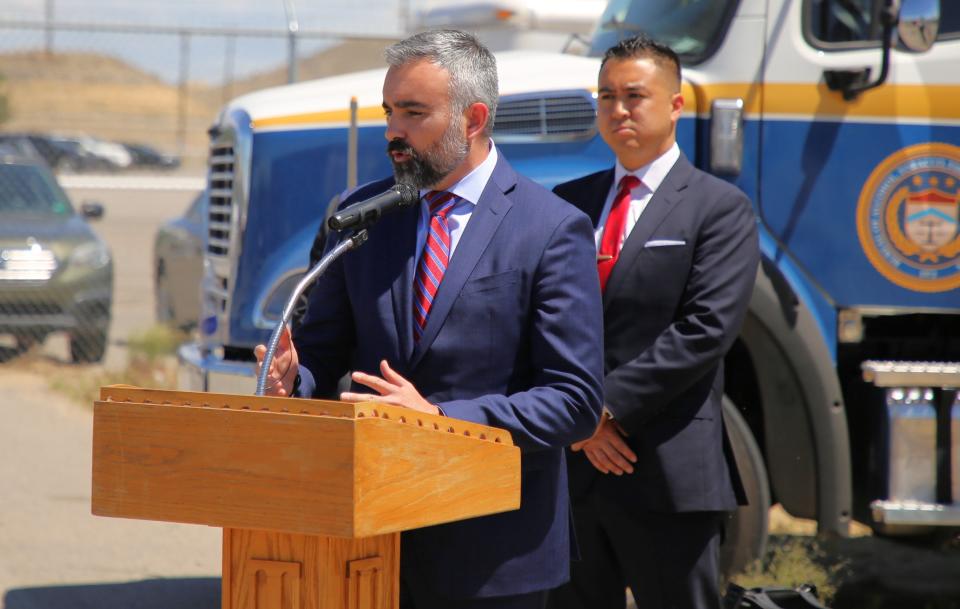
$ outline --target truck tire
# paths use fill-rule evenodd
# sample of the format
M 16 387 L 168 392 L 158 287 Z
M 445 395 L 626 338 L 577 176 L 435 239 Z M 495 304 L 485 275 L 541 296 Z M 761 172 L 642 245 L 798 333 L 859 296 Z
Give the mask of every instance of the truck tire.
M 724 540 L 720 552 L 720 567 L 723 574 L 726 578 L 741 571 L 755 560 L 763 556 L 766 547 L 768 532 L 768 513 L 771 501 L 769 483 L 762 453 L 747 422 L 730 399 L 724 395 L 722 403 L 725 427 L 747 497 L 748 505 L 740 506 L 727 520 Z

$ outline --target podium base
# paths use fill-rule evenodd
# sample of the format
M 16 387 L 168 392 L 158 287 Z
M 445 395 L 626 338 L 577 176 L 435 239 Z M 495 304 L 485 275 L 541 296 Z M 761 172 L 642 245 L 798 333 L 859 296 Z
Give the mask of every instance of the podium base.
M 351 539 L 240 529 L 224 528 L 223 533 L 222 609 L 399 609 L 399 567 L 400 533 L 394 533 L 372 537 Z

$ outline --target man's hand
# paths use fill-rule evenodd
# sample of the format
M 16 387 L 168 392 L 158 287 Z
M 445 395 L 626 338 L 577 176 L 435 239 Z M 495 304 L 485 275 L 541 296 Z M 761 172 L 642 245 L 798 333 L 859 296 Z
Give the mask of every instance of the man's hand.
M 353 381 L 375 390 L 379 395 L 345 392 L 341 394 L 340 399 L 349 402 L 374 401 L 399 406 L 434 415 L 440 414 L 439 408 L 425 400 L 414 386 L 390 367 L 386 360 L 381 360 L 380 369 L 383 378 L 361 372 L 353 372 L 352 377 Z
M 289 328 L 285 328 L 282 334 L 268 374 L 265 395 L 283 397 L 291 394 L 296 377 L 299 372 L 298 357 L 292 342 Z M 257 362 L 256 372 L 258 379 L 262 368 L 262 363 L 266 353 L 266 346 L 261 344 L 255 347 L 254 352 Z
M 627 435 L 617 422 L 604 413 L 594 434 L 589 439 L 575 443 L 571 446 L 571 450 L 576 451 L 582 450 L 594 467 L 604 474 L 612 473 L 618 475 L 634 473 L 632 464 L 637 462 L 637 457 L 623 439 Z

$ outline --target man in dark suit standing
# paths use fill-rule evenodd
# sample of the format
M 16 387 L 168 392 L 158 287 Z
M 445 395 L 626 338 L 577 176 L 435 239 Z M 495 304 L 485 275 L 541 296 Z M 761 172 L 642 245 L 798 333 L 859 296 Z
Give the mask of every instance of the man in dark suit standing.
M 398 180 L 421 188 L 422 204 L 397 211 L 369 229 L 369 243 L 339 259 L 313 287 L 303 321 L 292 340 L 283 340 L 269 375 L 275 394 L 325 398 L 334 393 L 339 377 L 352 369 L 353 388 L 339 397 L 351 401 L 373 400 L 507 429 L 522 452 L 520 510 L 403 533 L 401 544 L 401 608 L 408 609 L 543 608 L 549 591 L 569 577 L 570 523 L 564 447 L 591 435 L 601 411 L 602 319 L 592 227 L 587 216 L 546 190 L 517 174 L 493 145 L 490 135 L 498 94 L 495 57 L 472 36 L 454 30 L 420 33 L 389 48 L 383 94 L 388 150 L 396 176 L 363 186 L 344 200 L 345 205 L 379 194 Z
M 749 302 L 759 258 L 754 214 L 748 198 L 735 187 L 693 167 L 676 145 L 676 125 L 683 107 L 679 61 L 672 49 L 640 36 L 623 41 L 605 53 L 599 75 L 597 124 L 601 135 L 617 156 L 616 167 L 557 186 L 555 192 L 587 212 L 595 223 L 605 323 L 605 407 L 599 425 L 590 439 L 572 445 L 569 460 L 571 496 L 582 561 L 573 563 L 571 582 L 551 595 L 552 608 L 623 609 L 626 585 L 632 588 L 639 608 L 719 608 L 718 557 L 724 511 L 735 509 L 743 494 L 733 457 L 726 445 L 721 409 L 724 356 L 737 335 Z

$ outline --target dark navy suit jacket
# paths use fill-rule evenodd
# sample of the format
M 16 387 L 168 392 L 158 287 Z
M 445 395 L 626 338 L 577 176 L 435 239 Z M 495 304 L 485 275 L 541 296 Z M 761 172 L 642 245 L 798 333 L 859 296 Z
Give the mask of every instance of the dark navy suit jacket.
M 664 512 L 731 510 L 746 499 L 725 434 L 721 412 L 723 388 L 723 357 L 736 338 L 748 305 L 759 259 L 755 216 L 749 200 L 738 188 L 697 169 L 681 154 L 628 236 L 610 276 L 603 299 L 605 329 L 604 380 L 605 403 L 629 435 L 627 441 L 638 457 L 634 473 L 620 477 L 600 474 L 581 453 L 570 453 L 571 495 L 578 496 L 593 489 L 602 496 L 621 501 L 637 509 Z M 555 193 L 586 211 L 596 225 L 614 178 L 613 168 L 556 186 Z
M 403 533 L 401 566 L 407 583 L 453 598 L 517 594 L 554 587 L 568 579 L 570 550 L 568 494 L 563 447 L 591 435 L 601 412 L 602 320 L 592 227 L 586 215 L 514 171 L 501 156 L 460 240 L 437 293 L 421 341 L 415 345 L 412 334 L 413 276 L 419 254 L 416 250 L 419 209 L 415 206 L 388 215 L 370 229 L 369 242 L 335 262 L 312 290 L 306 314 L 293 338 L 301 361 L 301 396 L 330 397 L 345 370 L 358 370 L 379 374 L 379 361 L 384 358 L 431 402 L 439 405 L 448 416 L 506 429 L 521 450 L 521 506 L 519 510 Z M 378 194 L 394 183 L 389 179 L 364 186 L 344 201 L 344 205 Z

